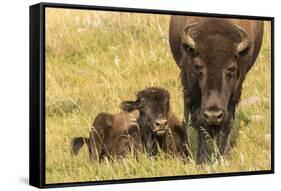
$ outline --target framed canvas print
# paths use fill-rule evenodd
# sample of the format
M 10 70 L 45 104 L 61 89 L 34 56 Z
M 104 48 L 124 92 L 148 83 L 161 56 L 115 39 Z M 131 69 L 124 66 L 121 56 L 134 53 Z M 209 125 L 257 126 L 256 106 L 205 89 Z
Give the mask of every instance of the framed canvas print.
M 137 182 L 244 175 L 265 174 L 274 173 L 274 18 L 270 17 L 233 15 L 155 10 L 60 4 L 40 3 L 30 7 L 30 184 L 41 188 L 66 186 Z

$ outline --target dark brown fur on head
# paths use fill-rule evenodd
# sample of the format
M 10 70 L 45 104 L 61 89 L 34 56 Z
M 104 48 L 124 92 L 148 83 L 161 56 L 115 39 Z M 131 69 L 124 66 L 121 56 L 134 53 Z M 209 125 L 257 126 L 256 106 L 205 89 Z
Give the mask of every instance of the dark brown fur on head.
M 158 122 L 156 121 L 167 121 L 169 112 L 170 112 L 170 107 L 169 103 L 170 95 L 168 91 L 162 88 L 158 87 L 152 87 L 144 89 L 136 93 L 137 97 L 136 101 L 123 101 L 120 106 L 123 110 L 127 111 L 138 110 L 140 111 L 139 123 L 141 123 L 141 125 L 151 129 L 151 130 L 155 130 L 154 124 Z
M 196 42 L 197 48 L 200 53 L 205 53 L 201 55 L 206 62 L 212 62 L 214 63 L 227 61 L 224 59 L 228 59 L 236 54 L 236 45 L 243 40 L 241 35 L 237 29 L 237 27 L 227 21 L 223 21 L 219 19 L 207 19 L 206 21 L 199 24 L 192 30 L 192 28 L 190 29 L 190 33 Z
M 147 88 L 138 92 L 137 93 L 137 99 L 146 98 L 150 100 L 152 100 L 158 102 L 162 101 L 164 99 L 168 99 L 169 101 L 170 97 L 170 93 L 166 90 L 162 88 L 158 87 L 151 87 Z
M 196 114 L 197 116 L 193 117 L 197 122 L 201 120 L 200 125 L 207 127 L 209 126 L 203 123 L 206 121 L 205 113 L 223 113 L 222 118 L 212 120 L 214 125 L 221 126 L 226 123 L 232 116 L 234 112 L 234 108 L 238 100 L 234 98 L 240 97 L 241 92 L 236 82 L 239 82 L 239 73 L 240 75 L 237 51 L 238 44 L 246 38 L 238 27 L 225 20 L 217 19 L 211 18 L 213 19 L 207 19 L 187 29 L 188 32 L 182 34 L 192 38 L 191 47 L 183 41 L 182 48 L 183 53 L 182 62 L 182 68 L 181 72 L 183 85 L 185 90 L 186 101 L 193 100 L 186 104 L 192 105 L 191 112 L 197 110 Z M 247 46 L 251 46 L 250 42 Z M 242 51 L 247 51 L 247 48 Z M 230 108 L 232 111 L 228 112 Z M 214 121 L 221 121 L 217 123 Z M 209 124 L 211 122 L 205 122 Z
M 168 91 L 162 88 L 158 87 L 151 87 L 137 92 L 137 97 L 136 101 L 125 101 L 120 104 L 121 108 L 126 111 L 139 110 L 140 112 L 140 116 L 138 120 L 138 125 L 139 123 L 142 139 L 144 142 L 146 148 L 149 153 L 155 153 L 157 148 L 156 149 L 156 145 L 155 138 L 159 136 L 164 134 L 168 127 L 168 120 L 170 109 L 169 103 L 170 95 Z

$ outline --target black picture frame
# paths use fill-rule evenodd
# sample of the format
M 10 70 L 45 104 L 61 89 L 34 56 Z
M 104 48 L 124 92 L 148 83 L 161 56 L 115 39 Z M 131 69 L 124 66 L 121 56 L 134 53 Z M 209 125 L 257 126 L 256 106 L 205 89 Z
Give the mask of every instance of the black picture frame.
M 159 181 L 185 179 L 218 177 L 237 176 L 247 175 L 270 174 L 274 173 L 274 18 L 272 17 L 222 14 L 188 12 L 164 10 L 142 9 L 114 7 L 109 7 L 86 5 L 63 4 L 53 3 L 40 3 L 31 6 L 29 11 L 30 15 L 30 65 L 30 98 L 29 96 L 30 108 L 29 150 L 29 184 L 36 187 L 41 188 L 66 187 L 71 186 L 98 185 L 105 184 L 128 183 L 154 181 Z M 61 8 L 87 10 L 94 10 L 141 13 L 145 13 L 171 15 L 205 16 L 207 17 L 228 18 L 249 19 L 269 21 L 271 22 L 271 99 L 271 169 L 269 170 L 252 171 L 246 172 L 222 173 L 198 175 L 174 176 L 145 178 L 97 181 L 78 182 L 46 184 L 45 179 L 45 96 L 45 8 Z

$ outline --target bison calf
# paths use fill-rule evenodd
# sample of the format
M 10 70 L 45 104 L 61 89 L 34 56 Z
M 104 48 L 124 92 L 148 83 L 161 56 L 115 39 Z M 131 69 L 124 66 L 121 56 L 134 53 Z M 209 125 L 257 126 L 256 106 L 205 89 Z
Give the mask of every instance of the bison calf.
M 121 103 L 121 108 L 126 111 L 130 112 L 136 110 L 140 111 L 140 115 L 137 121 L 140 128 L 140 133 L 143 147 L 145 148 L 146 152 L 152 155 L 156 154 L 159 148 L 168 153 L 172 154 L 176 154 L 187 157 L 187 135 L 185 129 L 182 128 L 181 124 L 176 117 L 170 110 L 170 95 L 168 91 L 162 88 L 151 87 L 137 93 L 137 97 L 136 101 L 125 101 Z M 130 127 L 132 132 L 134 128 L 137 130 L 135 127 Z
M 88 146 L 91 158 L 98 160 L 106 156 L 123 156 L 134 147 L 134 151 L 139 150 L 144 150 L 151 155 L 155 155 L 159 148 L 172 154 L 179 154 L 183 156 L 187 156 L 187 148 L 186 150 L 187 137 L 186 132 L 182 128 L 177 118 L 170 112 L 169 105 L 169 92 L 161 88 L 152 87 L 138 92 L 136 101 L 123 101 L 120 106 L 124 111 L 114 115 L 106 113 L 102 113 L 98 114 L 94 121 L 89 138 L 77 137 L 72 140 L 72 152 L 76 155 L 85 142 Z
M 105 157 L 118 156 L 124 156 L 133 147 L 136 149 L 140 149 L 141 143 L 139 131 L 131 131 L 130 133 L 129 127 L 137 127 L 136 119 L 139 117 L 139 113 L 136 109 L 135 111 L 129 112 L 124 111 L 114 115 L 107 113 L 102 112 L 97 115 L 93 123 L 90 131 L 89 138 L 83 137 L 77 137 L 72 140 L 71 144 L 72 150 L 72 154 L 77 155 L 82 146 L 86 143 L 88 147 L 90 158 L 94 160 L 99 160 Z

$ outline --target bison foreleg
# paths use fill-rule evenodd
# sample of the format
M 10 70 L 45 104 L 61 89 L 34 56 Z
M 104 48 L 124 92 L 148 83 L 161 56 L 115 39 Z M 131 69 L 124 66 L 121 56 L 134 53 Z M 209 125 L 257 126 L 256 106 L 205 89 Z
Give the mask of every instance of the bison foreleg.
M 217 137 L 217 144 L 220 154 L 221 155 L 225 154 L 226 151 L 229 150 L 229 138 L 230 130 L 232 126 L 232 123 L 228 125 L 220 131 Z
M 208 136 L 209 136 L 206 131 L 203 127 L 200 127 L 199 130 L 199 142 L 197 154 L 197 163 L 200 164 L 201 164 L 208 161 L 209 156 L 208 151 L 208 140 L 209 140 Z
M 90 159 L 95 160 L 99 160 L 101 156 L 104 142 L 103 139 L 104 139 L 104 135 L 102 131 L 97 131 L 99 130 L 97 127 L 97 129 L 93 127 L 91 130 L 89 137 L 89 146 L 88 144 Z
M 190 107 L 191 100 L 186 90 L 184 90 L 184 119 L 182 123 L 182 126 L 184 130 L 185 136 L 185 141 L 187 145 L 189 144 L 188 133 L 189 123 Z

